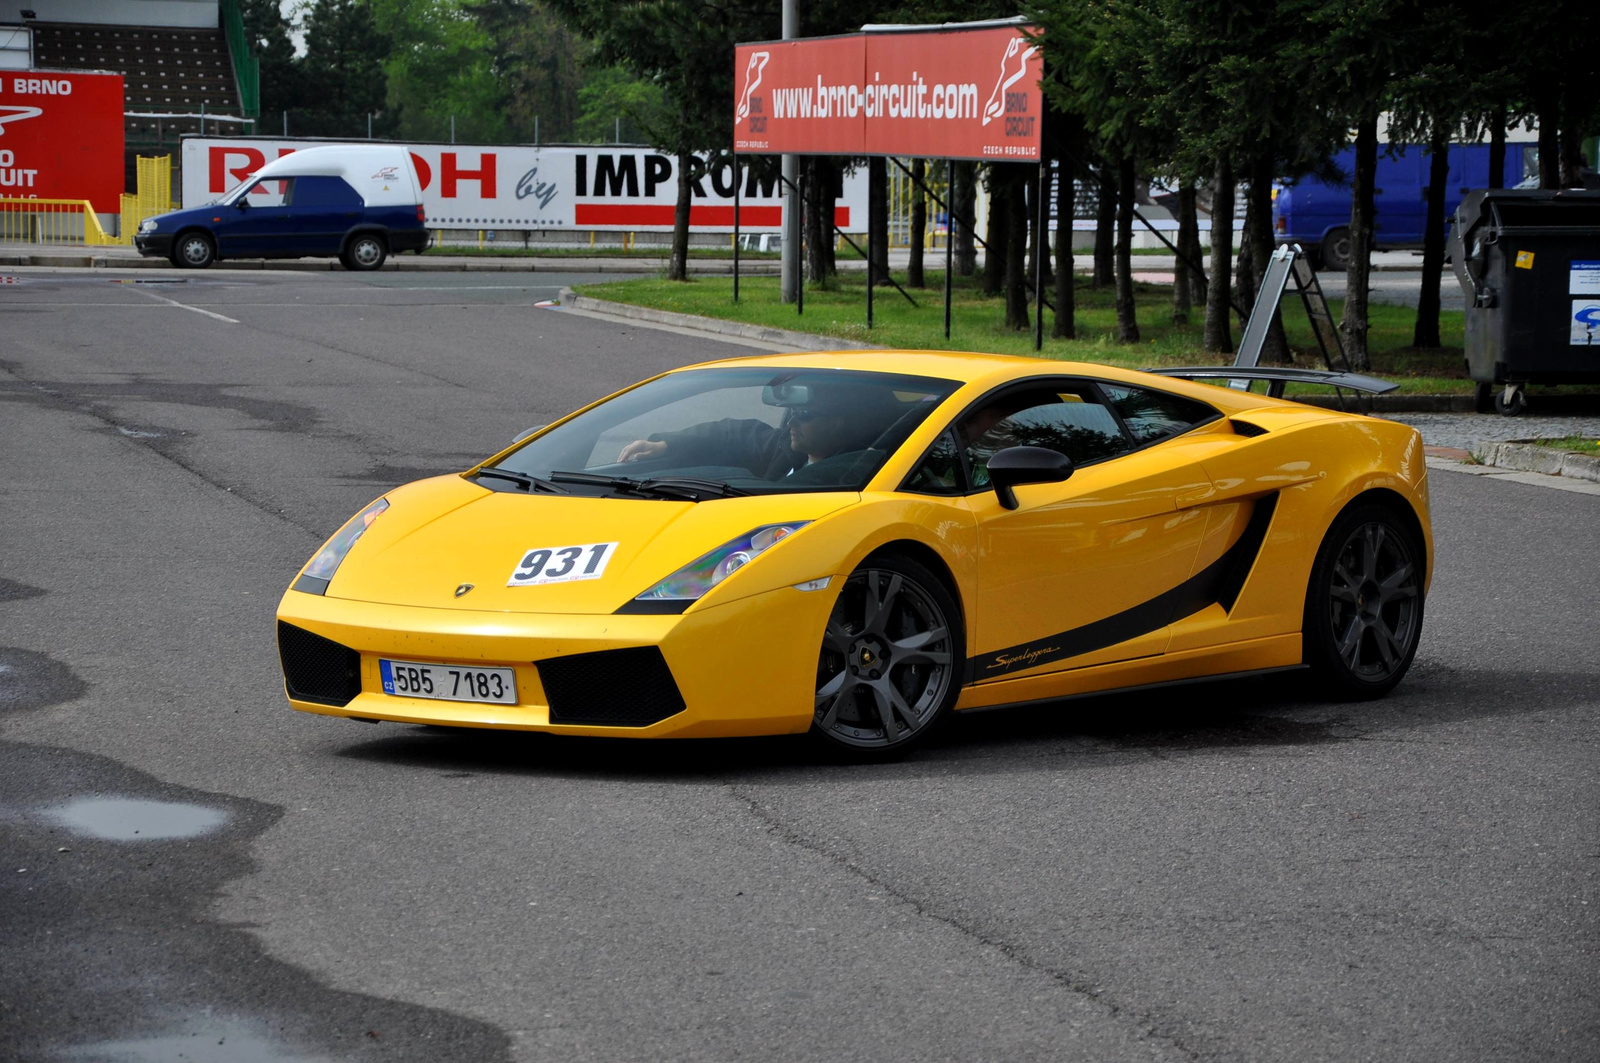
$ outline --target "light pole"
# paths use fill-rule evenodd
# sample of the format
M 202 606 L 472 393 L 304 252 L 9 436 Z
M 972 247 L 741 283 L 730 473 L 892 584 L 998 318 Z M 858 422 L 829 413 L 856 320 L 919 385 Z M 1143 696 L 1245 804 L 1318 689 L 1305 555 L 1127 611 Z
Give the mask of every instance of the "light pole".
M 786 153 L 782 157 L 781 170 L 783 178 L 781 193 L 786 198 L 782 216 L 783 222 L 781 258 L 781 295 L 783 303 L 795 303 L 799 297 L 799 288 L 802 281 L 800 251 L 801 238 L 800 217 L 795 191 L 798 186 L 798 156 Z M 797 0 L 782 0 L 782 39 L 789 40 L 799 36 Z

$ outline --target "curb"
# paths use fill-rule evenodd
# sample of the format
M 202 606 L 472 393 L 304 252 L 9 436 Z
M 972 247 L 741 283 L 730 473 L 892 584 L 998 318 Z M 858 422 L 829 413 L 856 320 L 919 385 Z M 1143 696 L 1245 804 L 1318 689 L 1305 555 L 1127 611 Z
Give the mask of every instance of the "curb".
M 564 307 L 617 317 L 778 344 L 810 351 L 855 350 L 884 350 L 882 346 L 840 338 L 665 311 L 582 296 L 570 288 L 562 288 L 559 301 Z
M 1600 457 L 1581 454 L 1519 442 L 1484 442 L 1472 447 L 1472 456 L 1485 465 L 1521 471 L 1554 475 L 1600 483 Z
M 1325 409 L 1349 409 L 1361 413 L 1365 402 L 1365 410 L 1375 414 L 1395 412 L 1474 412 L 1473 395 L 1419 394 L 1414 395 L 1366 395 L 1342 400 L 1339 395 L 1300 395 L 1289 397 L 1292 401 Z
M 569 258 L 483 258 L 456 256 L 409 256 L 402 259 L 399 255 L 391 257 L 379 271 L 599 273 L 646 275 L 664 273 L 668 265 L 665 259 Z M 0 266 L 126 270 L 157 269 L 178 272 L 167 260 L 142 256 L 64 253 L 20 254 L 0 254 Z M 306 272 L 342 271 L 343 267 L 331 259 L 236 259 L 215 262 L 211 270 L 256 270 Z M 732 275 L 732 260 L 689 260 L 689 273 L 703 275 Z M 740 263 L 741 275 L 778 275 L 782 264 L 763 260 Z

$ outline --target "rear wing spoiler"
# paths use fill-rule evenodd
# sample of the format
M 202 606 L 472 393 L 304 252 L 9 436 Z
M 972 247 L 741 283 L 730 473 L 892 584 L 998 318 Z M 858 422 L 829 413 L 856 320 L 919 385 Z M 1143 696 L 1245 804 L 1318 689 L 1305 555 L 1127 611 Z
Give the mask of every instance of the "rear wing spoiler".
M 1355 373 L 1282 367 L 1240 366 L 1207 366 L 1147 369 L 1150 373 L 1190 380 L 1224 379 L 1240 390 L 1247 390 L 1251 380 L 1267 381 L 1269 397 L 1281 398 L 1288 383 L 1313 384 L 1371 394 L 1385 394 L 1397 390 L 1398 384 Z

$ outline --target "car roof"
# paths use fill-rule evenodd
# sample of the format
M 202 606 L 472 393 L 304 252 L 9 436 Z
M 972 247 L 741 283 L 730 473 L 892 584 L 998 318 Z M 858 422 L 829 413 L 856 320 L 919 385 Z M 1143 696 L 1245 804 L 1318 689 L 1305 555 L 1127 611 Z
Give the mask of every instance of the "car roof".
M 418 200 L 413 168 L 407 149 L 396 145 L 355 145 L 338 144 L 319 146 L 298 150 L 267 163 L 253 173 L 252 179 L 307 176 L 340 176 L 357 191 L 369 207 L 417 204 Z

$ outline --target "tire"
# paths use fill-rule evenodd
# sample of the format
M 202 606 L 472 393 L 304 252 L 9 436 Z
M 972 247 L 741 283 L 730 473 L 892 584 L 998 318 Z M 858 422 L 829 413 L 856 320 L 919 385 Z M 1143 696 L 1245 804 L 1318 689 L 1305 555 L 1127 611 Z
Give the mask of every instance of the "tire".
M 960 610 L 945 584 L 924 566 L 897 554 L 873 558 L 847 578 L 831 613 L 819 652 L 815 714 L 811 732 L 822 743 L 859 761 L 898 755 L 922 740 L 949 713 L 959 695 L 965 659 L 965 635 Z
M 1494 407 L 1497 412 L 1506 417 L 1512 417 L 1517 416 L 1525 410 L 1526 402 L 1525 391 L 1519 386 L 1512 393 L 1511 399 L 1507 402 L 1503 389 L 1497 389 L 1494 398 Z
M 350 239 L 341 255 L 341 260 L 347 269 L 354 271 L 371 271 L 380 269 L 387 257 L 388 251 L 386 243 L 382 236 L 374 233 L 359 233 Z
M 194 230 L 179 235 L 174 243 L 171 259 L 178 268 L 201 269 L 209 267 L 216 259 L 215 245 L 210 236 L 202 231 Z
M 1424 548 L 1416 534 L 1392 508 L 1372 503 L 1358 503 L 1341 514 L 1324 538 L 1313 566 L 1303 618 L 1303 659 L 1315 676 L 1314 690 L 1345 700 L 1363 700 L 1383 696 L 1399 683 L 1411 665 L 1420 640 L 1424 611 L 1423 586 Z
M 1352 255 L 1350 231 L 1346 228 L 1336 228 L 1327 234 L 1320 248 L 1320 253 L 1323 265 L 1328 271 L 1347 271 Z

